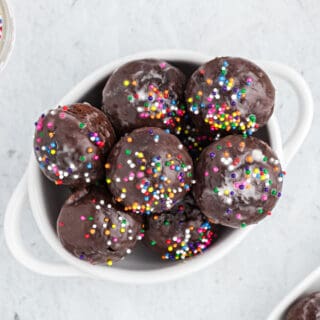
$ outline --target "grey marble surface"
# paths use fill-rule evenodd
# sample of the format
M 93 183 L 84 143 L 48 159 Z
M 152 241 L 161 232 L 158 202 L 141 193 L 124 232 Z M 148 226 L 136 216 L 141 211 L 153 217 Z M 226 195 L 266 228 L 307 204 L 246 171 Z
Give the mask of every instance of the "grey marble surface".
M 73 319 L 206 319 L 263 320 L 279 300 L 300 280 L 320 264 L 320 179 L 319 156 L 320 117 L 317 109 L 320 96 L 319 82 L 320 74 L 319 60 L 320 52 L 320 4 L 318 0 L 220 1 L 156 0 L 152 1 L 140 0 L 133 1 L 75 0 L 56 1 L 44 0 L 12 0 L 16 18 L 17 36 L 15 49 L 7 67 L 0 76 L 0 253 L 0 318 L 4 320 Z M 42 110 L 52 105 L 77 82 L 100 65 L 124 55 L 159 48 L 177 48 L 195 50 L 213 55 L 232 55 L 283 62 L 297 69 L 312 87 L 316 107 L 313 127 L 303 147 L 288 167 L 283 197 L 273 215 L 262 223 L 230 255 L 203 271 L 174 282 L 151 286 L 133 285 L 128 286 L 83 279 L 49 278 L 32 273 L 14 260 L 5 245 L 3 235 L 3 214 L 11 193 L 25 170 L 30 151 L 34 121 Z M 58 259 L 40 236 L 26 202 L 23 225 L 23 233 L 30 248 L 45 260 Z M 297 106 L 290 90 L 279 83 L 280 96 L 277 111 L 284 136 L 288 136 L 296 115 Z

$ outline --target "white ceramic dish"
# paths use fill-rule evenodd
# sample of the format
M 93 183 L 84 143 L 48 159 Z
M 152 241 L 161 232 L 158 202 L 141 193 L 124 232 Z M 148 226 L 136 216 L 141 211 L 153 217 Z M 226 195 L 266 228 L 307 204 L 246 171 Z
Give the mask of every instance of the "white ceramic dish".
M 53 276 L 84 276 L 126 283 L 152 283 L 165 281 L 180 277 L 199 270 L 220 259 L 243 240 L 253 227 L 236 230 L 231 229 L 227 232 L 211 247 L 202 255 L 184 262 L 174 263 L 165 263 L 151 254 L 147 254 L 143 246 L 138 247 L 129 257 L 110 268 L 103 266 L 93 266 L 72 256 L 63 248 L 56 235 L 55 226 L 56 217 L 65 196 L 64 192 L 57 192 L 57 188 L 43 177 L 32 154 L 29 163 L 28 169 L 13 194 L 6 211 L 4 227 L 7 245 L 17 260 L 30 269 L 38 273 Z M 257 63 L 269 74 L 272 80 L 279 77 L 288 82 L 293 88 L 299 101 L 300 111 L 298 124 L 293 129 L 288 141 L 282 146 L 280 131 L 275 115 L 270 120 L 266 128 L 261 130 L 262 134 L 269 136 L 269 142 L 278 155 L 284 166 L 288 164 L 301 145 L 310 128 L 313 114 L 313 103 L 310 91 L 304 80 L 297 72 L 286 66 L 277 63 L 261 61 Z M 58 104 L 62 105 L 85 100 L 95 103 L 96 97 L 94 90 L 102 89 L 106 77 L 118 66 L 130 60 L 145 58 L 158 58 L 170 61 L 177 64 L 189 73 L 197 66 L 211 59 L 213 57 L 189 51 L 153 51 L 126 57 L 107 64 L 90 75 L 73 88 Z M 43 236 L 53 249 L 60 255 L 64 262 L 59 264 L 40 261 L 26 249 L 20 231 L 20 216 L 28 195 L 34 218 Z
M 283 299 L 275 308 L 266 320 L 285 320 L 285 316 L 288 309 L 297 299 L 301 297 L 312 293 L 316 291 L 320 291 L 320 266 L 310 274 L 302 281 L 286 296 Z
M 14 20 L 11 8 L 10 8 L 5 0 L 0 0 L 0 16 L 1 22 L 0 24 L 2 28 L 0 40 L 0 71 L 4 68 L 11 54 L 14 45 L 15 37 L 15 27 Z

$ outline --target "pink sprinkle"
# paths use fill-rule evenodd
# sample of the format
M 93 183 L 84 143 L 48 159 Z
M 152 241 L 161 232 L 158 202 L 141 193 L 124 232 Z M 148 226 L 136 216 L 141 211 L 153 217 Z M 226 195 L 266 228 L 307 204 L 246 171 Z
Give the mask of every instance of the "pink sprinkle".
M 113 240 L 115 242 L 119 241 L 118 240 L 118 238 L 114 237 Z
M 205 171 L 204 175 L 205 177 L 209 176 L 209 172 L 207 171 Z
M 242 217 L 240 213 L 237 213 L 236 216 L 236 217 L 239 221 Z
M 124 177 L 123 180 L 124 182 L 128 182 L 129 181 L 127 177 Z
M 60 112 L 59 115 L 60 118 L 63 119 L 65 118 L 65 113 L 64 112 Z
M 86 217 L 82 215 L 81 217 L 80 215 L 80 219 L 83 221 L 86 220 Z
M 36 141 L 38 143 L 42 142 L 41 141 L 41 138 L 37 138 Z
M 93 158 L 93 160 L 98 160 L 99 158 L 99 156 L 98 155 L 94 155 Z
M 144 173 L 140 171 L 140 172 L 137 173 L 137 177 L 140 178 L 144 177 Z
M 263 194 L 261 197 L 262 202 L 263 201 L 266 201 L 268 199 L 267 195 Z
M 47 125 L 48 128 L 52 128 L 53 127 L 53 123 L 52 122 L 48 122 Z
M 163 62 L 159 64 L 161 65 L 160 66 L 162 69 L 165 68 L 166 64 L 167 63 Z
M 216 174 L 219 170 L 219 168 L 215 166 L 214 168 L 213 166 L 213 170 Z

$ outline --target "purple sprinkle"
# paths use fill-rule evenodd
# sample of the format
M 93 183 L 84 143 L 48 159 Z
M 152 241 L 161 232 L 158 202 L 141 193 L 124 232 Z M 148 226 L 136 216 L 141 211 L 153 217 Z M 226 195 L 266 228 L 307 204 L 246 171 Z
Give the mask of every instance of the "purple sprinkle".
M 210 154 L 209 154 L 211 159 L 215 158 L 216 154 L 214 152 L 210 152 Z

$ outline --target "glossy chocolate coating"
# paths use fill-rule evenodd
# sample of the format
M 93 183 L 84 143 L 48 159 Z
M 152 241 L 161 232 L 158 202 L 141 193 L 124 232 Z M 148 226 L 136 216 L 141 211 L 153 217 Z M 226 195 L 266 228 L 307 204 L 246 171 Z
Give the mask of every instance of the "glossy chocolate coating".
M 64 247 L 71 253 L 80 259 L 88 261 L 93 264 L 105 263 L 109 265 L 130 253 L 137 240 L 143 238 L 142 221 L 141 217 L 133 216 L 127 213 L 123 212 L 121 208 L 112 202 L 112 199 L 106 189 L 94 187 L 90 189 L 81 189 L 74 193 L 67 199 L 60 212 L 57 222 L 57 230 L 59 238 Z
M 268 76 L 260 67 L 249 61 L 241 58 L 225 57 L 220 57 L 212 60 L 199 67 L 192 75 L 187 84 L 185 95 L 189 112 L 196 127 L 206 133 L 219 131 L 233 133 L 243 133 L 250 135 L 260 127 L 266 124 L 273 112 L 275 95 L 275 90 Z
M 144 242 L 151 249 L 161 254 L 162 260 L 169 260 L 173 261 L 180 260 L 202 253 L 206 250 L 217 237 L 216 228 L 213 224 L 211 224 L 196 205 L 192 196 L 189 193 L 184 199 L 167 212 L 156 213 L 146 218 L 146 228 Z
M 115 134 L 112 126 L 105 114 L 99 110 L 88 104 L 80 103 L 71 105 L 55 108 L 42 115 L 36 123 L 36 127 L 34 139 L 34 150 L 36 158 L 42 171 L 46 177 L 58 185 L 62 184 L 74 187 L 94 183 L 98 180 L 104 178 L 104 165 L 106 155 L 110 150 L 115 141 Z
M 320 292 L 316 292 L 314 293 L 309 295 L 305 297 L 301 298 L 292 305 L 289 309 L 286 315 L 286 320 L 319 320 L 320 318 Z
M 281 194 L 283 175 L 280 164 L 276 155 L 266 143 L 259 139 L 251 137 L 245 139 L 240 135 L 230 135 L 208 146 L 201 154 L 196 167 L 195 173 L 197 181 L 193 189 L 196 201 L 203 213 L 216 223 L 235 228 L 241 227 L 258 222 L 271 212 Z
M 170 132 L 180 131 L 179 127 L 181 120 L 186 112 L 185 107 L 180 105 L 183 96 L 183 92 L 185 85 L 185 76 L 180 70 L 173 66 L 162 60 L 146 59 L 129 62 L 115 70 L 108 80 L 103 91 L 103 104 L 102 109 L 109 117 L 116 131 L 119 136 L 128 133 L 137 128 L 151 126 L 170 129 Z
M 183 199 L 186 193 L 190 190 L 193 177 L 193 165 L 192 160 L 187 151 L 177 137 L 158 128 L 152 127 L 143 128 L 137 129 L 121 139 L 110 152 L 106 166 L 106 179 L 108 186 L 116 201 L 120 202 L 125 206 L 125 210 L 130 210 L 137 213 L 144 213 L 148 214 L 168 210 L 177 202 Z

